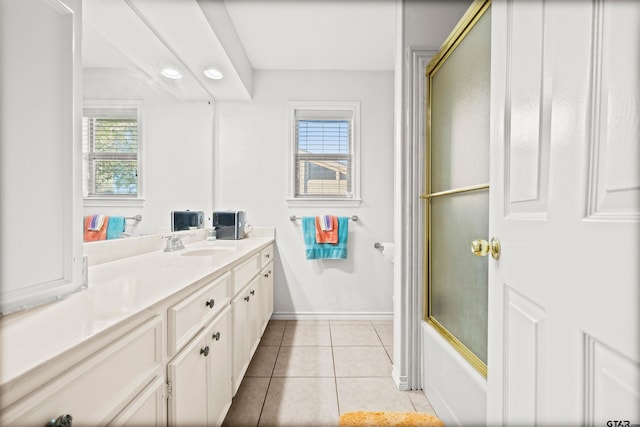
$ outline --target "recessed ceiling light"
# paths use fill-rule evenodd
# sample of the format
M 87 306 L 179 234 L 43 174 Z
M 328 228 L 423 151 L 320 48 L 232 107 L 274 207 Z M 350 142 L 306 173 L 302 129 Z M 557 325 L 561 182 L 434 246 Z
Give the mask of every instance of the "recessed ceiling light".
M 161 70 L 161 74 L 165 77 L 170 79 L 177 80 L 182 78 L 182 74 L 177 70 L 172 68 L 166 67 Z
M 210 68 L 203 70 L 203 74 L 207 77 L 211 79 L 217 80 L 223 78 L 223 75 L 219 70 L 211 68 Z

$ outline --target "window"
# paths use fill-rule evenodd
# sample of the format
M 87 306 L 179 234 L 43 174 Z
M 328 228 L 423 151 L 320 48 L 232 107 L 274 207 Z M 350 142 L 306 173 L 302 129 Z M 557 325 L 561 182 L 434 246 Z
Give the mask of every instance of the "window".
M 359 202 L 358 169 L 358 133 L 359 103 L 290 103 L 291 127 L 291 154 L 292 164 L 289 202 L 297 203 L 314 202 Z
M 99 107 L 85 106 L 83 116 L 83 195 L 86 199 L 113 199 L 118 200 L 139 198 L 140 194 L 140 129 L 139 110 L 138 106 L 116 107 Z

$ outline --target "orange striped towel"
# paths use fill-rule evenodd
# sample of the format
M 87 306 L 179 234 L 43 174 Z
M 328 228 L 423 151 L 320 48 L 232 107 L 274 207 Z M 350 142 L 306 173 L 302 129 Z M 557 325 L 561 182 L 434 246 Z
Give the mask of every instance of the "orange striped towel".
M 315 216 L 316 240 L 317 243 L 325 243 L 338 244 L 338 220 L 337 216 L 330 216 L 331 225 L 331 229 L 326 231 L 322 231 L 321 222 L 322 218 Z
M 94 216 L 89 215 L 85 217 L 84 226 L 84 241 L 91 241 L 106 240 L 106 237 L 108 225 L 108 217 L 106 216 L 104 217 L 104 221 L 103 225 L 100 230 L 96 231 L 90 230 L 91 224 Z

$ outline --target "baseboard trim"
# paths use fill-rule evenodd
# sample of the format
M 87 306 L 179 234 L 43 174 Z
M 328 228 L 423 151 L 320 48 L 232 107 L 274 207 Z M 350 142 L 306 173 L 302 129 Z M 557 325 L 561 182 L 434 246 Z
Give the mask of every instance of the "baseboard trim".
M 274 312 L 271 317 L 272 320 L 393 320 L 393 312 L 384 313 L 378 312 Z
M 405 391 L 409 390 L 408 379 L 408 377 L 399 375 L 396 369 L 395 364 L 392 369 L 392 378 L 398 390 Z

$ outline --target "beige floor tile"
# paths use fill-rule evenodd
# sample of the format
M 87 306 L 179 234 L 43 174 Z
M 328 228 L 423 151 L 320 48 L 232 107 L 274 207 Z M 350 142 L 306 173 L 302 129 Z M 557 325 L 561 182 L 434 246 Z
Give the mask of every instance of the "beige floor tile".
M 384 377 L 391 376 L 392 366 L 389 358 L 383 347 L 370 347 L 359 346 L 355 347 L 334 347 L 333 350 L 336 377 Z
M 374 327 L 378 335 L 384 346 L 389 346 L 393 345 L 393 324 L 374 324 Z
M 408 395 L 414 407 L 417 412 L 429 413 L 435 415 L 436 415 L 434 410 L 429 401 L 422 390 L 412 390 L 406 392 Z
M 320 325 L 324 326 L 329 325 L 329 321 L 327 320 L 311 319 L 304 319 L 300 320 L 291 320 L 287 321 L 287 325 L 289 326 L 302 325 Z
M 367 320 L 330 320 L 330 325 L 371 325 L 373 321 Z
M 391 319 L 376 319 L 371 321 L 374 326 L 378 325 L 379 324 L 388 324 L 393 325 L 393 319 L 389 318 Z
M 245 375 L 248 377 L 271 377 L 272 375 L 278 353 L 279 347 L 271 346 L 263 346 L 258 346 L 249 366 Z
M 339 418 L 338 412 L 335 383 L 333 378 L 272 378 L 259 424 L 261 426 L 336 426 Z
M 297 324 L 291 325 L 289 323 L 285 329 L 281 346 L 331 346 L 331 339 L 329 325 Z
M 280 349 L 273 374 L 274 377 L 334 377 L 334 367 L 331 347 L 283 346 Z
M 270 378 L 251 378 L 245 377 L 242 382 L 233 400 L 232 405 L 224 421 L 223 426 L 236 427 L 257 426 L 266 396 L 268 388 L 270 382 Z
M 268 324 L 262 337 L 259 345 L 268 346 L 277 346 L 281 345 L 282 339 L 286 325 L 286 321 L 271 320 Z
M 333 346 L 381 346 L 382 344 L 375 330 L 372 325 L 331 325 L 331 340 Z
M 397 390 L 390 375 L 388 377 L 374 378 L 336 378 L 339 408 L 341 414 L 346 412 L 355 411 L 414 411 L 414 407 L 407 392 Z

